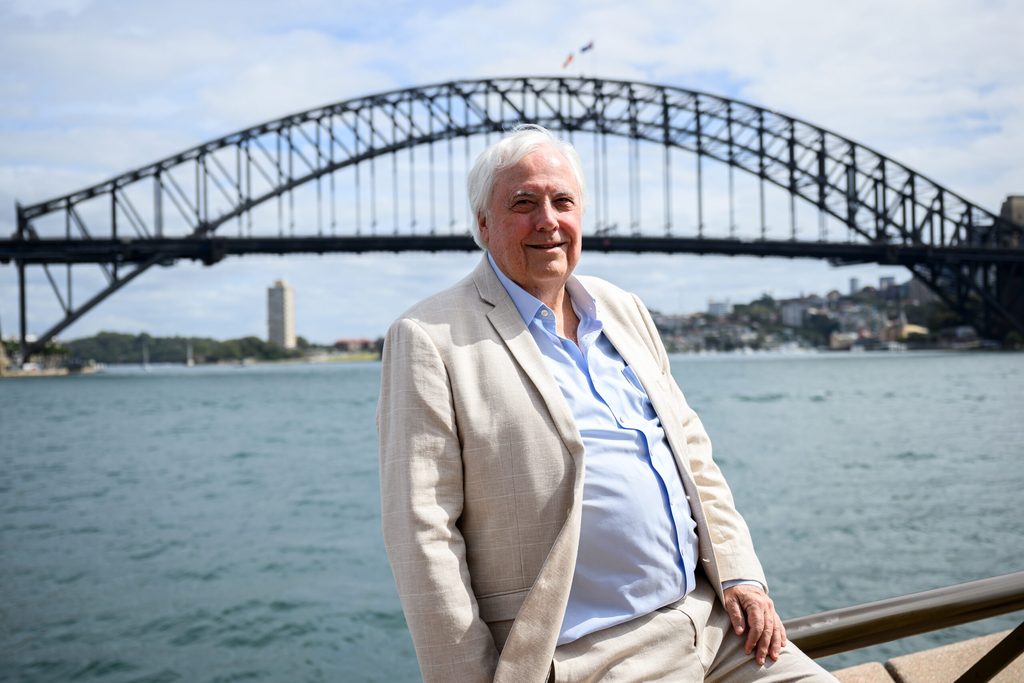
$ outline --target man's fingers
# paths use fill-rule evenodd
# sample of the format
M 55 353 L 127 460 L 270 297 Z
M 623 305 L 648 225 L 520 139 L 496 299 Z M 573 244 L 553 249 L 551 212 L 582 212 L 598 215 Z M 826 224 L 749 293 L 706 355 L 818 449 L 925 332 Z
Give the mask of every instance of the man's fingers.
M 744 646 L 746 655 L 752 654 L 759 665 L 763 666 L 768 658 L 776 662 L 787 642 L 785 629 L 780 618 L 774 609 L 774 603 L 763 591 L 752 589 L 748 586 L 740 585 L 726 589 L 724 599 L 726 610 L 730 617 L 735 633 L 740 636 L 746 635 Z
M 737 599 L 727 600 L 726 610 L 727 609 L 734 631 L 738 635 L 743 635 L 745 624 L 745 619 L 743 611 Z
M 765 627 L 765 617 L 760 605 L 755 603 L 746 606 L 747 620 L 749 626 L 747 634 L 747 638 L 745 646 L 745 653 L 750 654 L 761 637 Z
M 772 637 L 772 641 L 767 655 L 774 661 L 777 661 L 785 642 L 784 629 L 780 619 L 775 618 L 775 628 Z
M 768 654 L 771 645 L 774 632 L 775 620 L 769 617 L 765 623 L 763 631 L 758 641 L 755 654 L 755 658 L 759 665 L 763 665 Z

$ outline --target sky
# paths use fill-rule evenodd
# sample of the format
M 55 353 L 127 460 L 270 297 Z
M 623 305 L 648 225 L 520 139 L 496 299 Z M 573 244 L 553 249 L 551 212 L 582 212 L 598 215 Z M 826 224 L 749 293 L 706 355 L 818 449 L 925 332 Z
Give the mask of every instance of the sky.
M 392 0 L 261 2 L 121 2 L 81 0 L 0 0 L 0 235 L 15 232 L 14 202 L 33 203 L 71 192 L 236 130 L 312 107 L 379 92 L 455 79 L 532 75 L 584 75 L 659 83 L 737 98 L 809 121 L 873 147 L 996 213 L 1007 194 L 1024 194 L 1024 40 L 1024 6 L 1017 2 L 932 0 L 816 2 L 801 0 L 708 0 L 653 2 L 397 2 Z M 65 340 L 107 331 L 226 338 L 266 334 L 266 288 L 281 277 L 295 288 L 297 332 L 313 342 L 381 335 L 398 315 L 422 297 L 457 281 L 478 263 L 479 254 L 405 254 L 234 257 L 211 267 L 184 262 L 145 273 L 62 333 Z M 836 268 L 818 260 L 584 254 L 578 272 L 602 276 L 640 295 L 650 308 L 673 314 L 705 310 L 709 300 L 743 303 L 766 292 L 780 298 L 847 288 L 851 277 L 872 285 L 882 276 L 910 277 L 904 269 L 865 265 Z M 30 333 L 41 333 L 57 320 L 55 302 L 36 268 L 28 321 Z M 18 324 L 16 269 L 0 264 L 0 332 L 14 334 Z M 595 48 L 563 70 L 566 56 L 592 40 Z

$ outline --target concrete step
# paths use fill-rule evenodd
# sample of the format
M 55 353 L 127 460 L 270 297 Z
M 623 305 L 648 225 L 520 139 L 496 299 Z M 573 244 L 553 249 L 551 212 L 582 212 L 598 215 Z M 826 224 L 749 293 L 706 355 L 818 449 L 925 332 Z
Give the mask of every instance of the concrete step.
M 893 679 L 888 672 L 883 664 L 876 662 L 870 662 L 832 672 L 841 683 L 893 683 Z
M 998 633 L 894 658 L 885 663 L 871 662 L 831 672 L 842 683 L 952 683 L 1009 633 L 1009 630 Z M 992 679 L 992 683 L 1024 683 L 1024 656 L 1019 656 L 997 676 Z

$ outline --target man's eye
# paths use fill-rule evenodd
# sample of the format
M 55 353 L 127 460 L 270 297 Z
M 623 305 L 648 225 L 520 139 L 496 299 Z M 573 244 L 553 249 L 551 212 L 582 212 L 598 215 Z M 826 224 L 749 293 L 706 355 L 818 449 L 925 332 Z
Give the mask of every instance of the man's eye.
M 569 207 L 573 206 L 575 202 L 572 198 L 568 197 L 556 198 L 555 202 L 558 206 Z

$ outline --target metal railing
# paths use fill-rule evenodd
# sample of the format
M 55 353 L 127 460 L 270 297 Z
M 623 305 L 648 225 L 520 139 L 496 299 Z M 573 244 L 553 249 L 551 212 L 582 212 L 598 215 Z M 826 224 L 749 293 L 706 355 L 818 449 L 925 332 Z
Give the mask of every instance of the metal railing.
M 785 624 L 789 638 L 811 657 L 822 657 L 1024 609 L 1024 571 L 819 613 L 788 620 Z M 1024 624 L 1020 625 L 958 679 L 958 683 L 970 681 L 988 681 L 1024 651 Z

